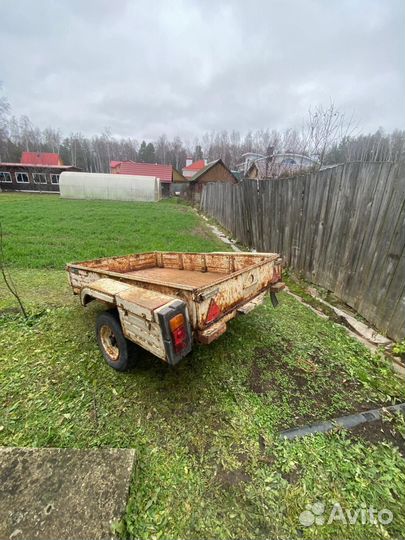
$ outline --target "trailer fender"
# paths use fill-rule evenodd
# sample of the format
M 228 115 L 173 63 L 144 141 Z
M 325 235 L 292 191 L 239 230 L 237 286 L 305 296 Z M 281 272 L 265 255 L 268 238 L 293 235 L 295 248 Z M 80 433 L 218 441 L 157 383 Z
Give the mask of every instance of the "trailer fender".
M 82 288 L 80 294 L 80 300 L 82 305 L 85 306 L 93 300 L 98 300 L 108 304 L 115 305 L 116 301 L 115 299 L 116 295 L 127 290 L 131 285 L 107 278 L 102 278 L 97 280 L 96 280 Z

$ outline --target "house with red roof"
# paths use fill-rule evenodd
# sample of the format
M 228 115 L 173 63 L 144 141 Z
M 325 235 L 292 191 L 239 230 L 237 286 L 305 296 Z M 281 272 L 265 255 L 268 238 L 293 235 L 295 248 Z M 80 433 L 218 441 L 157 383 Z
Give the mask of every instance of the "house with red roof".
M 53 166 L 63 166 L 63 162 L 59 154 L 55 153 L 37 152 L 33 152 L 23 151 L 20 162 L 22 164 L 38 165 Z
M 238 183 L 238 179 L 220 158 L 208 163 L 202 168 L 196 171 L 192 177 L 188 179 L 189 183 L 189 191 L 188 195 L 194 203 L 199 203 L 203 189 L 207 183 L 220 182 L 230 183 L 234 184 Z
M 171 184 L 186 181 L 182 174 L 171 165 L 156 164 L 148 163 L 136 162 L 130 160 L 126 161 L 110 161 L 110 174 L 121 174 L 141 176 L 149 176 L 152 178 L 158 178 L 160 181 L 162 189 L 162 196 L 168 196 L 170 193 Z
M 207 160 L 205 159 L 201 159 L 194 162 L 193 163 L 192 158 L 187 158 L 186 161 L 186 165 L 182 170 L 183 176 L 186 178 L 191 178 L 199 171 L 204 168 L 207 164 Z
M 64 171 L 80 171 L 80 168 L 64 164 L 59 154 L 42 152 L 23 152 L 19 163 L 12 163 L 0 162 L 0 191 L 59 192 L 59 180 L 60 174 Z

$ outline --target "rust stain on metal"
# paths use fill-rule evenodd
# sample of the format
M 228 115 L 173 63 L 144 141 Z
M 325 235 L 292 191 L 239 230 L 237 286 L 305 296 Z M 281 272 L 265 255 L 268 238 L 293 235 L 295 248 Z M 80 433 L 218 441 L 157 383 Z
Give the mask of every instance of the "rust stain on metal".
M 107 325 L 103 325 L 100 329 L 100 338 L 103 346 L 105 350 L 110 357 L 114 362 L 119 360 L 119 349 L 117 345 L 115 336 L 111 328 Z
M 123 292 L 119 294 L 119 298 L 122 300 L 135 303 L 143 307 L 152 311 L 165 304 L 172 300 L 172 297 L 144 289 L 140 289 L 139 287 L 131 287 L 131 286 Z
M 277 283 L 271 285 L 270 288 L 270 292 L 274 292 L 277 293 L 282 291 L 285 287 L 285 283 L 281 282 L 277 282 Z
M 224 276 L 222 274 L 214 272 L 206 272 L 169 268 L 161 268 L 155 267 L 142 270 L 137 270 L 128 272 L 128 276 L 134 276 L 136 280 L 140 277 L 145 279 L 150 282 L 163 283 L 177 287 L 187 287 L 198 288 L 213 284 Z
M 118 257 L 112 257 L 71 264 L 67 266 L 72 287 L 75 293 L 79 293 L 85 287 L 91 287 L 92 283 L 100 292 L 120 299 L 120 305 L 135 304 L 148 313 L 175 298 L 183 300 L 187 305 L 192 327 L 198 336 L 205 330 L 212 330 L 212 335 L 218 336 L 220 331 L 214 326 L 235 316 L 237 310 L 271 288 L 274 293 L 282 289 L 281 280 L 282 261 L 277 253 L 211 253 L 151 252 Z M 222 312 L 218 319 L 207 324 L 206 320 L 212 298 Z M 202 337 L 207 340 L 212 338 Z
M 227 326 L 225 322 L 221 321 L 215 323 L 207 329 L 203 331 L 199 331 L 197 334 L 197 339 L 200 343 L 205 344 L 209 344 L 226 332 Z

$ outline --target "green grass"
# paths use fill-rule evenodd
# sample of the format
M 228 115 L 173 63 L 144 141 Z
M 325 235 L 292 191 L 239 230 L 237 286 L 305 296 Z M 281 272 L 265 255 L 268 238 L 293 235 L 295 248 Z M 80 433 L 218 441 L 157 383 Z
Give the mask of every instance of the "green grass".
M 373 355 L 346 334 L 343 328 L 319 317 L 286 294 L 275 311 L 268 301 L 249 315 L 230 322 L 227 334 L 209 346 L 196 346 L 191 355 L 173 369 L 147 353 L 142 354 L 128 373 L 116 373 L 103 362 L 94 337 L 94 320 L 101 307 L 92 304 L 84 310 L 70 293 L 64 271 L 22 268 L 24 255 L 17 244 L 13 277 L 34 316 L 27 325 L 12 309 L 14 300 L 0 287 L 0 445 L 22 446 L 93 447 L 135 447 L 137 462 L 125 519 L 115 529 L 133 538 L 197 539 L 204 538 L 400 538 L 405 526 L 404 507 L 405 465 L 399 451 L 388 442 L 372 442 L 344 431 L 282 443 L 279 430 L 350 412 L 405 400 L 405 385 L 396 378 L 383 356 Z M 307 504 L 324 501 L 329 511 L 335 501 L 350 510 L 365 505 L 394 512 L 394 522 L 385 526 L 360 524 L 343 527 L 341 523 L 305 528 L 298 519 Z M 185 249 L 190 241 L 198 251 L 211 241 L 214 250 L 219 248 L 190 209 L 165 202 L 154 207 L 166 209 L 175 224 L 186 216 L 191 224 L 173 249 Z M 35 266 L 39 265 L 49 245 L 39 243 Z M 65 245 L 74 248 L 74 237 L 79 234 L 79 225 L 68 234 Z M 137 240 L 152 250 L 149 229 Z M 90 225 L 96 233 L 105 219 L 102 212 Z M 155 218 L 155 229 L 168 219 L 166 212 Z M 403 427 L 392 422 L 392 431 L 404 433 Z M 97 256 L 97 240 L 89 248 Z M 24 242 L 23 228 L 15 242 Z M 200 231 L 199 237 L 192 236 L 193 227 Z M 120 236 L 118 226 L 110 234 Z M 88 252 L 76 258 L 90 258 Z M 32 207 L 38 198 L 30 197 Z
M 100 257 L 155 250 L 177 251 L 205 251 L 224 250 L 224 244 L 201 225 L 201 221 L 197 214 L 189 207 L 177 200 L 164 200 L 158 203 L 132 203 L 105 201 L 69 200 L 50 195 L 0 194 L 0 220 L 3 230 L 5 256 L 10 265 L 25 268 L 47 268 L 62 269 L 67 262 L 86 260 Z

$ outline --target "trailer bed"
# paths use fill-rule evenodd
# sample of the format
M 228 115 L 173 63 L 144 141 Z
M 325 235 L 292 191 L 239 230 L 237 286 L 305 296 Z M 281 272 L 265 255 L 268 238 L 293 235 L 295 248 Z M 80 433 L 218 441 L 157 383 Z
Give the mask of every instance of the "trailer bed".
M 163 359 L 167 357 L 163 347 L 157 318 L 162 306 L 183 304 L 193 338 L 203 343 L 209 343 L 225 332 L 227 322 L 239 313 L 247 313 L 262 301 L 265 292 L 278 292 L 283 285 L 281 281 L 281 259 L 277 253 L 238 253 L 218 252 L 214 253 L 150 252 L 117 257 L 112 257 L 68 264 L 67 268 L 71 285 L 75 294 L 79 294 L 83 305 L 94 299 L 100 300 L 112 307 L 117 307 L 125 334 Z M 137 333 L 141 331 L 141 339 Z M 153 341 L 152 336 L 158 337 Z
M 193 289 L 211 285 L 224 278 L 224 275 L 217 272 L 206 272 L 168 268 L 162 268 L 156 267 L 152 268 L 132 271 L 126 273 L 126 275 L 137 279 L 141 278 L 147 280 L 148 282 L 158 284 L 163 283 L 169 286 L 178 287 L 184 289 L 193 288 Z

